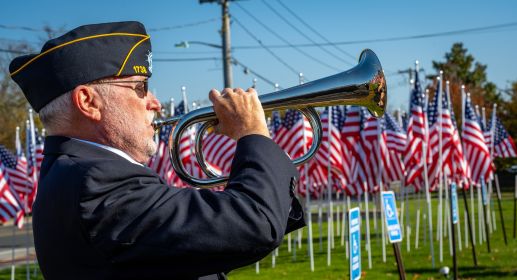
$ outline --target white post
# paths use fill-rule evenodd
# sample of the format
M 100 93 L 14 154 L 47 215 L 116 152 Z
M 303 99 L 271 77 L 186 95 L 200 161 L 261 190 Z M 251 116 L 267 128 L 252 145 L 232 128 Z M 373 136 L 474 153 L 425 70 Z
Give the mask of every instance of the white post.
M 331 250 L 333 247 L 333 231 L 332 218 L 333 214 L 332 197 L 332 190 L 331 192 L 332 184 L 331 163 L 330 156 L 332 137 L 331 130 L 330 132 L 332 117 L 332 110 L 331 106 L 328 107 L 327 116 L 328 120 L 327 121 L 327 143 L 328 161 L 327 170 L 328 174 L 327 187 L 328 211 L 327 214 L 327 243 L 328 241 L 327 248 L 327 265 L 330 266 L 331 264 Z
M 481 192 L 480 188 L 482 187 L 478 187 L 477 190 L 478 210 L 478 216 L 479 232 L 478 230 L 479 238 L 479 244 L 482 244 L 485 239 L 484 234 L 485 233 L 484 228 L 484 219 L 482 213 L 482 203 Z
M 349 256 L 349 243 L 348 236 L 345 240 L 345 245 L 346 257 L 348 260 Z M 345 216 L 348 216 L 348 212 L 350 209 L 350 196 L 347 196 L 346 202 L 347 204 L 347 215 Z M 348 229 L 348 227 L 346 227 L 346 232 L 347 236 L 349 234 Z M 347 222 L 349 223 L 349 221 L 347 218 Z
M 310 263 L 310 268 L 313 273 L 314 270 L 314 256 L 313 245 L 312 222 L 311 199 L 310 187 L 312 183 L 309 176 L 308 167 L 309 162 L 304 165 L 304 170 L 306 182 L 305 186 L 306 202 L 306 213 L 308 220 L 308 243 Z M 306 136 L 306 132 L 304 126 L 302 131 L 303 139 L 303 149 L 305 154 L 307 147 L 306 144 L 307 143 Z
M 384 221 L 384 206 L 382 206 L 381 211 L 381 217 L 382 239 L 382 252 L 383 262 L 386 263 L 386 250 L 385 246 L 386 242 L 385 230 Z M 381 173 L 382 162 L 379 159 L 378 167 L 378 171 L 377 178 L 379 186 L 379 198 L 381 202 L 381 206 L 382 204 L 382 191 L 384 190 L 382 182 L 382 178 Z M 381 132 L 382 134 L 380 118 L 377 121 L 377 138 L 378 142 L 377 149 L 378 158 L 380 158 L 381 152 L 380 146 L 381 142 Z M 367 192 L 368 190 L 364 191 Z
M 337 191 L 336 194 L 336 205 L 337 205 L 336 209 L 336 213 L 335 217 L 333 215 L 333 220 L 335 219 L 336 221 L 336 236 L 340 237 L 339 236 L 341 235 L 340 228 L 341 230 L 340 221 L 340 208 L 338 203 L 340 199 L 340 197 L 341 191 Z M 343 188 L 345 187 L 343 186 L 342 186 Z
M 371 248 L 370 238 L 370 234 L 369 215 L 368 192 L 365 192 L 364 200 L 365 202 L 365 208 L 366 208 L 364 212 L 366 217 L 366 248 L 368 252 L 368 266 L 370 270 L 372 267 Z M 364 187 L 366 188 L 366 182 L 363 182 Z
M 420 192 L 417 194 L 418 206 L 416 214 L 416 223 L 415 242 L 415 249 L 418 249 L 419 247 L 419 237 L 420 219 L 421 201 L 421 192 Z
M 443 113 L 442 104 L 442 77 L 443 71 L 440 71 L 440 75 L 438 79 L 438 95 L 437 99 L 438 105 L 438 118 L 437 118 L 439 129 L 439 162 L 438 166 L 439 180 L 439 198 L 438 221 L 438 232 L 437 232 L 439 244 L 439 258 L 440 262 L 443 262 L 443 204 L 442 200 L 443 192 L 443 175 L 442 148 L 442 111 Z
M 345 228 L 346 220 L 346 216 L 348 215 L 348 211 L 346 209 L 346 199 L 347 195 L 345 192 L 343 195 L 342 211 L 343 215 L 342 214 L 341 231 L 341 246 L 344 246 L 345 242 L 345 238 L 349 238 L 347 237 L 346 236 Z
M 434 244 L 433 237 L 432 209 L 430 191 L 428 179 L 427 156 L 427 146 L 429 130 L 429 125 L 427 121 L 427 116 L 424 116 L 425 128 L 425 135 L 426 139 L 422 145 L 422 158 L 424 169 L 424 177 L 425 191 L 427 207 L 427 216 L 426 216 L 428 223 L 427 222 L 428 227 L 429 235 L 428 233 L 430 244 L 430 250 L 432 262 L 432 268 L 436 268 L 435 267 Z M 427 113 L 428 101 L 428 90 L 426 90 L 425 98 L 426 102 L 425 107 Z M 416 68 L 418 72 L 418 63 L 416 63 Z M 428 240 L 425 237 L 424 240 Z M 425 232 L 427 235 L 427 230 Z
M 468 231 L 469 231 L 468 227 L 467 214 L 466 210 L 464 210 L 464 228 L 465 238 L 464 236 L 465 244 L 465 248 L 467 249 L 469 245 L 468 238 Z M 464 206 L 467 207 L 469 206 Z M 472 186 L 471 187 L 472 189 Z

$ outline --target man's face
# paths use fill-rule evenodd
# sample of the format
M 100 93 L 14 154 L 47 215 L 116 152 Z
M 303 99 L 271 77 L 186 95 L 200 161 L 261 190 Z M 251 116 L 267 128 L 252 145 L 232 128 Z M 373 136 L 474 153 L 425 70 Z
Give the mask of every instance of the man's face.
M 142 163 L 147 162 L 150 157 L 156 153 L 157 146 L 153 139 L 154 131 L 152 124 L 155 114 L 161 110 L 161 106 L 159 102 L 152 93 L 147 91 L 147 87 L 144 82 L 148 78 L 141 76 L 131 76 L 112 80 L 101 86 L 108 86 L 108 92 L 103 94 L 103 99 L 105 105 L 102 111 L 102 124 L 104 132 L 113 146 L 122 150 L 130 155 L 137 161 Z

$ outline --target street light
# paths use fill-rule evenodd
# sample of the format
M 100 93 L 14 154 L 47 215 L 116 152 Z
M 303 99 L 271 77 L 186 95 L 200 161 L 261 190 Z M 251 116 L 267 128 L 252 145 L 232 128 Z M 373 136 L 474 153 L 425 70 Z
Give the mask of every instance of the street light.
M 199 41 L 182 41 L 174 45 L 177 48 L 189 48 L 191 44 L 194 45 L 194 44 L 198 45 L 202 45 L 214 48 L 222 49 L 222 47 L 223 46 L 212 43 L 205 42 Z

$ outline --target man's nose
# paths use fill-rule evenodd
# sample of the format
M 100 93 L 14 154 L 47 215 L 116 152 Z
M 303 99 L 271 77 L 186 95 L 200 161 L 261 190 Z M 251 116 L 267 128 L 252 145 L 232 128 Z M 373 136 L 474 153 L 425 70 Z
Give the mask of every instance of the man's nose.
M 162 111 L 161 110 L 161 104 L 152 92 L 148 91 L 147 97 L 148 96 L 147 108 L 148 110 L 152 110 L 158 112 Z

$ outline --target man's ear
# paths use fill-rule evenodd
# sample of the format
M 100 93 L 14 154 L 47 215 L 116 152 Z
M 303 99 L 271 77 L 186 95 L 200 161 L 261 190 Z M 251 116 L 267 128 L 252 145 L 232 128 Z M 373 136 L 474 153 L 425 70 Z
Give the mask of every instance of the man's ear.
M 73 90 L 72 95 L 72 103 L 79 113 L 83 115 L 89 119 L 95 121 L 101 121 L 101 114 L 102 100 L 97 92 L 91 87 L 83 85 L 79 85 Z

